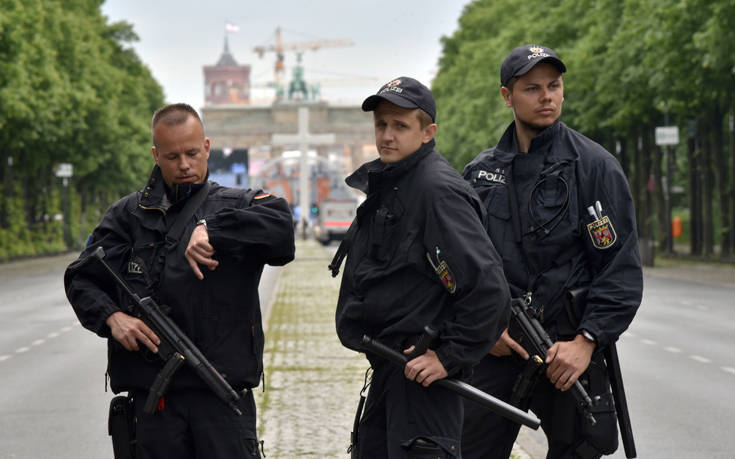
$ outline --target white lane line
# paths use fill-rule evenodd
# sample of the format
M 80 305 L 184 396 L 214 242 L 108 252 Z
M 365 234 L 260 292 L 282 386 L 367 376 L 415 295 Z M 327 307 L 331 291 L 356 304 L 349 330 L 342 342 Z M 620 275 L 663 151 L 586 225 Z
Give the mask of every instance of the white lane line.
M 711 363 L 711 360 L 701 356 L 697 355 L 690 355 L 690 358 L 701 363 Z
M 645 344 L 654 346 L 658 344 L 656 341 L 648 339 L 642 339 L 641 341 Z
M 627 331 L 622 334 L 625 336 L 631 338 L 635 338 L 636 336 L 635 334 L 629 331 Z
M 0 355 L 0 362 L 10 359 L 13 356 L 9 355 Z
M 726 372 L 735 375 L 735 368 L 723 366 L 721 369 Z
M 67 332 L 71 330 L 71 327 L 69 326 L 67 327 L 65 327 L 60 330 L 61 333 Z
M 18 349 L 17 348 L 15 352 L 18 353 L 22 353 L 26 352 L 31 349 L 28 347 L 22 347 Z
M 59 333 L 57 332 L 52 332 L 47 335 L 48 340 L 49 339 L 52 339 L 58 337 L 59 335 Z
M 678 348 L 670 346 L 663 348 L 667 351 L 673 353 L 682 353 L 682 350 Z
M 46 342 L 45 341 L 44 339 L 39 339 L 32 342 L 31 346 L 38 346 Z
M 689 306 L 693 305 L 693 302 L 689 300 L 681 300 L 679 301 L 682 305 Z

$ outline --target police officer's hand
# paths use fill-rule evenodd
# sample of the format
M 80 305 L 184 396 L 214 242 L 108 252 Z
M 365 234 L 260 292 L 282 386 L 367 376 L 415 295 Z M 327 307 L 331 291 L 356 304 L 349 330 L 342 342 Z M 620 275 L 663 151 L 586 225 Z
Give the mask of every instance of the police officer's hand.
M 528 360 L 529 356 L 528 352 L 517 342 L 511 338 L 506 327 L 499 339 L 489 352 L 492 355 L 497 357 L 508 356 L 513 352 L 515 352 L 520 355 L 523 359 Z
M 433 382 L 439 379 L 445 378 L 449 375 L 436 354 L 433 350 L 429 349 L 425 353 L 409 361 L 404 368 L 404 374 L 407 379 L 415 381 L 427 387 Z M 414 350 L 414 345 L 404 351 L 404 354 L 409 354 Z
M 209 242 L 208 232 L 204 225 L 197 225 L 192 233 L 187 247 L 185 252 L 185 256 L 192 270 L 197 278 L 202 280 L 204 277 L 199 267 L 200 264 L 206 266 L 211 272 L 217 267 L 219 262 L 211 257 L 215 254 L 215 250 Z
M 157 336 L 144 322 L 137 318 L 120 311 L 117 311 L 109 316 L 106 320 L 107 325 L 110 327 L 112 335 L 116 340 L 122 344 L 124 348 L 130 351 L 135 351 L 139 350 L 139 342 L 143 344 L 155 354 L 158 350 L 157 345 L 160 345 L 160 340 Z
M 588 340 L 581 335 L 577 335 L 573 341 L 562 341 L 554 343 L 547 353 L 546 362 L 548 366 L 546 373 L 552 384 L 561 391 L 565 391 L 572 387 L 579 377 L 587 368 L 590 362 L 595 346 L 595 343 Z

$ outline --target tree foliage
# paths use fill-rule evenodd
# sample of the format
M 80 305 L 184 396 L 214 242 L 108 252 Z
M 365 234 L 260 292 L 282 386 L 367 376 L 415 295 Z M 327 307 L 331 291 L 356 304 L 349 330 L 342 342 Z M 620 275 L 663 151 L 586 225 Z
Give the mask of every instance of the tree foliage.
M 502 60 L 514 47 L 529 43 L 552 47 L 567 64 L 563 121 L 616 153 L 630 179 L 638 213 L 639 231 L 643 237 L 657 239 L 666 248 L 668 223 L 666 197 L 660 186 L 666 171 L 663 152 L 654 142 L 655 127 L 667 124 L 679 126 L 681 142 L 672 153 L 677 153 L 672 183 L 683 186 L 687 195 L 671 195 L 676 212 L 692 212 L 692 253 L 712 255 L 714 243 L 720 244 L 722 256 L 728 256 L 735 245 L 733 222 L 735 215 L 735 137 L 730 120 L 735 114 L 735 56 L 729 47 L 735 38 L 735 2 L 728 0 L 556 0 L 535 2 L 512 0 L 476 0 L 466 5 L 454 35 L 442 38 L 443 50 L 433 88 L 437 100 L 439 126 L 438 147 L 459 170 L 481 151 L 495 144 L 513 117 L 500 96 L 499 70 Z M 701 234 L 693 234 L 697 224 Z
M 149 71 L 128 45 L 137 38 L 130 25 L 123 22 L 110 24 L 100 11 L 101 0 L 0 0 L 0 146 L 0 259 L 64 249 L 69 244 L 77 244 L 110 201 L 138 186 L 141 177 L 150 167 L 149 119 L 153 111 L 163 103 L 163 91 Z M 67 189 L 52 173 L 58 163 L 72 163 L 74 174 Z M 71 229 L 64 239 L 59 218 L 63 213 Z

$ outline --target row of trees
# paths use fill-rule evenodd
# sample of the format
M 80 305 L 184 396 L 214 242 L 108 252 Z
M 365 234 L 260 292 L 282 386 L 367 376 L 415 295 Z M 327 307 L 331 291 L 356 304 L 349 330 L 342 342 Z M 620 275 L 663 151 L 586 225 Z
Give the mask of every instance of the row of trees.
M 517 0 L 476 0 L 466 6 L 455 34 L 443 39 L 443 52 L 433 88 L 440 111 L 439 148 L 459 169 L 481 151 L 495 144 L 512 118 L 499 93 L 499 67 L 504 57 L 516 46 L 531 43 L 552 47 L 567 64 L 563 121 L 615 152 L 628 176 L 636 203 L 640 237 L 657 240 L 663 250 L 668 244 L 667 197 L 662 183 L 666 173 L 664 151 L 654 143 L 655 126 L 672 125 L 679 126 L 681 143 L 671 152 L 675 160 L 671 179 L 684 193 L 672 196 L 676 214 L 689 212 L 688 229 L 692 255 L 712 256 L 717 245 L 723 258 L 735 252 L 735 178 L 735 56 L 730 45 L 735 42 L 735 2 L 728 0 L 559 0 L 532 2 Z
M 128 45 L 137 38 L 129 24 L 107 22 L 100 9 L 103 0 L 0 0 L 0 259 L 62 250 L 80 243 L 110 202 L 140 185 L 140 176 L 151 168 L 149 125 L 152 112 L 164 103 L 163 90 Z M 58 163 L 71 163 L 75 171 L 68 190 L 52 172 Z M 65 239 L 61 215 L 66 215 L 71 226 Z

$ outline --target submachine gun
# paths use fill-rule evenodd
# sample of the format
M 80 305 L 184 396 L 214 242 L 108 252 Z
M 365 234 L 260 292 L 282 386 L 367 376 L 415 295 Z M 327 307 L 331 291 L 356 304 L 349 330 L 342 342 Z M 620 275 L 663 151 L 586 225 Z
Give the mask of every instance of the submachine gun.
M 553 344 L 548 334 L 538 320 L 536 310 L 523 299 L 515 297 L 511 302 L 511 322 L 509 328 L 509 334 L 517 342 L 531 355 L 528 362 L 516 382 L 513 392 L 511 403 L 525 410 L 529 408 L 531 395 L 537 378 L 545 368 L 545 359 L 548 350 Z M 596 425 L 596 420 L 592 414 L 593 402 L 581 383 L 577 380 L 571 388 L 571 392 L 577 404 L 577 408 L 591 425 Z
M 165 363 L 153 382 L 144 406 L 144 413 L 154 413 L 158 402 L 165 392 L 174 374 L 183 364 L 187 364 L 207 385 L 215 395 L 228 405 L 237 416 L 242 414 L 235 403 L 240 399 L 239 395 L 213 366 L 196 346 L 170 318 L 163 312 L 161 307 L 150 297 L 141 298 L 129 287 L 127 283 L 116 274 L 104 259 L 105 254 L 102 247 L 98 247 L 89 256 L 79 260 L 70 265 L 69 269 L 78 269 L 87 264 L 95 262 L 99 262 L 116 282 L 130 297 L 135 302 L 133 313 L 147 325 L 161 339 L 157 354 Z

